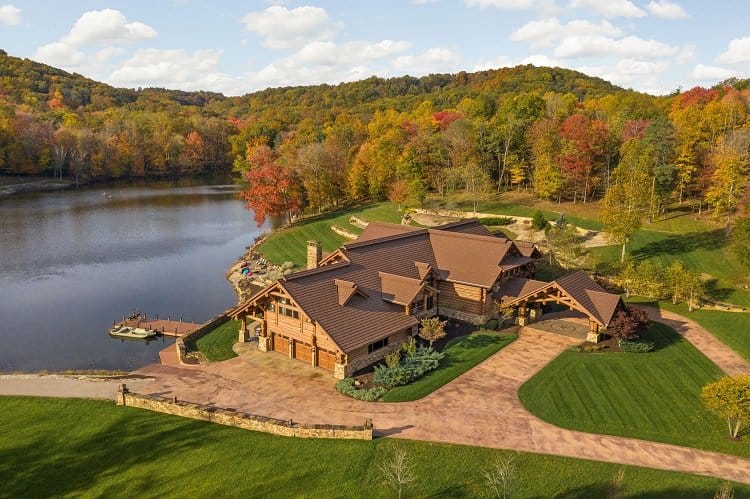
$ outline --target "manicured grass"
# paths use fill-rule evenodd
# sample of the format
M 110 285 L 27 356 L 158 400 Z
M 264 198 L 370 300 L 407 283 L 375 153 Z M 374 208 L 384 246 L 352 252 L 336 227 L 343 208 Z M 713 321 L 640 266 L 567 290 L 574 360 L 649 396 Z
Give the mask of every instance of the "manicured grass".
M 750 362 L 750 312 L 727 312 L 715 310 L 707 310 L 699 309 L 689 313 L 687 305 L 681 303 L 674 306 L 670 301 L 654 302 L 636 298 L 627 301 L 640 302 L 680 314 L 700 324 L 720 340 Z
M 240 321 L 228 321 L 218 327 L 200 338 L 195 343 L 196 349 L 204 354 L 208 360 L 214 362 L 226 360 L 237 356 L 232 349 L 233 344 L 238 341 L 238 334 L 240 327 Z
M 413 459 L 418 480 L 407 492 L 406 497 L 476 497 L 488 495 L 482 473 L 499 456 L 509 456 L 508 451 L 378 438 L 373 442 L 296 439 L 273 436 L 131 408 L 117 407 L 106 401 L 7 397 L 0 397 L 0 479 L 3 484 L 3 496 L 24 498 L 58 496 L 117 497 L 394 497 L 394 493 L 384 485 L 377 465 L 397 448 L 404 448 Z M 513 498 L 558 497 L 604 497 L 607 482 L 617 473 L 618 465 L 530 454 L 517 454 L 516 462 L 518 470 Z M 625 467 L 625 495 L 629 497 L 710 498 L 722 481 L 703 477 L 631 467 Z M 734 488 L 738 496 L 750 495 L 750 487 L 738 485 Z
M 632 238 L 627 247 L 628 254 L 637 261 L 648 260 L 656 261 L 665 267 L 678 260 L 683 262 L 688 268 L 711 276 L 707 284 L 708 295 L 714 300 L 727 302 L 742 306 L 750 306 L 750 293 L 737 287 L 737 283 L 744 282 L 748 272 L 742 268 L 728 249 L 725 230 L 705 225 L 701 230 L 694 229 L 688 232 L 662 232 L 644 229 L 639 230 Z M 591 253 L 595 264 L 603 262 L 619 262 L 620 248 L 615 246 L 591 248 Z M 695 227 L 695 222 L 688 225 Z
M 614 353 L 593 354 L 565 352 L 522 386 L 519 392 L 520 400 L 532 413 L 558 426 L 590 432 L 617 435 L 664 442 L 746 456 L 750 456 L 750 437 L 738 442 L 726 440 L 725 422 L 703 408 L 699 396 L 702 386 L 723 376 L 718 367 L 670 328 L 660 323 L 653 323 L 645 338 L 656 343 L 656 352 L 644 354 Z
M 304 220 L 294 226 L 277 231 L 261 244 L 259 251 L 270 261 L 277 264 L 281 264 L 287 261 L 293 262 L 296 269 L 303 269 L 306 264 L 306 246 L 308 240 L 316 240 L 321 242 L 325 252 L 332 252 L 348 240 L 330 230 L 331 226 L 335 225 L 358 235 L 362 230 L 350 224 L 349 219 L 352 215 L 356 215 L 366 220 L 372 220 L 399 223 L 403 212 L 399 212 L 396 204 L 385 202 L 370 205 L 365 207 L 358 207 L 338 211 L 308 220 Z
M 448 343 L 443 351 L 445 355 L 437 369 L 408 385 L 396 387 L 388 391 L 382 398 L 382 402 L 403 402 L 417 400 L 431 393 L 475 366 L 509 344 L 518 337 L 513 334 L 501 334 L 481 331 L 467 336 L 455 338 Z

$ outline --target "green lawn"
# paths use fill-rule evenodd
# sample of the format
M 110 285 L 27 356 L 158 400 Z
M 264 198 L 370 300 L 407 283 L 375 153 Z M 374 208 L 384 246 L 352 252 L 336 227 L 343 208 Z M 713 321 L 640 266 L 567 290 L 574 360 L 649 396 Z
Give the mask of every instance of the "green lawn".
M 715 310 L 706 310 L 700 309 L 690 312 L 685 304 L 674 305 L 668 301 L 660 301 L 656 304 L 652 301 L 634 298 L 627 301 L 641 302 L 680 314 L 700 324 L 720 340 L 750 362 L 750 312 L 741 313 L 737 312 L 727 312 Z
M 259 246 L 259 250 L 269 261 L 279 264 L 289 261 L 293 262 L 298 270 L 306 266 L 306 244 L 308 240 L 316 240 L 321 242 L 325 252 L 332 252 L 348 240 L 330 230 L 332 225 L 336 225 L 350 232 L 358 234 L 362 230 L 348 223 L 350 216 L 356 215 L 366 220 L 375 220 L 396 223 L 400 222 L 402 214 L 394 203 L 384 202 L 361 207 L 357 207 L 338 211 L 308 220 L 304 220 L 288 228 L 278 230 Z
M 414 461 L 418 480 L 405 496 L 410 497 L 477 497 L 486 495 L 482 472 L 498 456 L 507 456 L 508 451 L 378 438 L 373 442 L 296 439 L 273 436 L 131 408 L 117 407 L 106 401 L 7 397 L 0 397 L 0 479 L 4 497 L 84 496 L 89 497 L 395 497 L 383 483 L 377 465 L 397 448 L 405 448 Z M 517 484 L 513 498 L 557 497 L 561 498 L 604 497 L 606 484 L 619 469 L 618 465 L 530 454 L 517 455 Z M 625 467 L 626 497 L 711 498 L 722 482 L 710 478 L 638 468 Z M 737 497 L 750 495 L 750 486 L 736 486 Z
M 195 342 L 195 349 L 203 353 L 209 361 L 213 362 L 226 360 L 237 356 L 232 349 L 233 344 L 238 341 L 238 334 L 240 327 L 240 321 L 228 321 L 208 333 L 200 338 Z
M 739 442 L 727 441 L 724 421 L 704 409 L 699 398 L 700 388 L 724 375 L 719 368 L 670 328 L 660 323 L 653 323 L 646 337 L 657 344 L 657 351 L 646 354 L 612 353 L 592 354 L 565 352 L 522 386 L 519 392 L 520 399 L 530 411 L 545 420 L 565 428 L 658 441 L 746 456 L 750 456 L 750 436 Z
M 437 369 L 408 385 L 396 387 L 388 391 L 382 398 L 382 402 L 403 402 L 417 400 L 431 393 L 475 366 L 509 344 L 516 339 L 518 335 L 483 332 L 481 334 L 477 333 L 466 336 L 455 338 L 448 343 L 443 351 L 445 355 Z

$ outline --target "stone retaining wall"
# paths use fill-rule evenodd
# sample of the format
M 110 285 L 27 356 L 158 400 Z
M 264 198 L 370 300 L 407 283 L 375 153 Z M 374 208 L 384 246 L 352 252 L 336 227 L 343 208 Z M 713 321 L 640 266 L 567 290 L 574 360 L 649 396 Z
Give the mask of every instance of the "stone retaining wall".
M 338 226 L 332 224 L 331 229 L 334 233 L 335 233 L 347 239 L 353 240 L 358 238 L 358 235 L 344 229 Z
M 202 420 L 239 428 L 284 436 L 302 438 L 318 438 L 372 440 L 373 427 L 371 421 L 367 420 L 363 426 L 315 425 L 305 425 L 293 422 L 249 414 L 207 405 L 203 405 L 155 396 L 131 393 L 123 383 L 118 390 L 117 399 L 118 405 L 140 408 L 198 420 Z
M 215 328 L 230 320 L 228 313 L 233 309 L 230 308 L 213 317 L 202 324 L 199 328 L 192 332 L 176 339 L 175 346 L 180 364 L 188 365 L 192 364 L 185 358 L 188 351 L 186 345 L 194 342 Z

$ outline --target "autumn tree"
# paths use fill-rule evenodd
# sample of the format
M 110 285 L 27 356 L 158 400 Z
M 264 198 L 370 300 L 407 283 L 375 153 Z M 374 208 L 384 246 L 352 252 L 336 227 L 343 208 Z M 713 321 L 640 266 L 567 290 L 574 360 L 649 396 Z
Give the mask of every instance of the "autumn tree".
M 437 317 L 432 317 L 430 318 L 423 318 L 420 323 L 419 337 L 428 342 L 431 348 L 434 342 L 435 341 L 440 340 L 446 336 L 445 327 L 447 321 L 442 321 Z
M 392 202 L 398 204 L 398 210 L 401 211 L 402 205 L 407 198 L 408 190 L 408 186 L 405 180 L 395 180 L 390 186 L 388 190 L 388 199 Z
M 714 208 L 714 218 L 725 217 L 726 226 L 730 225 L 732 216 L 736 209 L 740 198 L 742 197 L 747 183 L 746 176 L 748 169 L 748 148 L 750 144 L 750 134 L 743 130 L 743 133 L 735 133 L 719 139 L 709 155 L 708 162 L 713 168 L 706 194 L 706 201 Z
M 597 174 L 604 151 L 603 146 L 607 139 L 607 131 L 606 126 L 601 120 L 593 120 L 580 112 L 566 119 L 560 127 L 559 134 L 563 140 L 563 144 L 560 162 L 563 170 L 571 180 L 573 189 L 573 203 L 577 201 L 578 193 L 582 195 L 582 202 L 586 202 L 591 190 L 598 182 Z
M 247 158 L 249 168 L 245 174 L 245 179 L 248 183 L 248 188 L 240 193 L 241 198 L 245 199 L 247 208 L 254 211 L 254 219 L 258 225 L 263 224 L 268 216 L 286 216 L 290 222 L 294 215 L 300 212 L 302 207 L 302 201 L 299 183 L 293 172 L 279 163 L 278 157 L 269 146 L 260 146 L 248 149 Z
M 703 296 L 703 289 L 704 285 L 700 274 L 686 269 L 680 260 L 673 263 L 673 264 L 666 268 L 664 274 L 666 286 L 670 291 L 671 302 L 675 304 L 679 301 L 683 301 L 688 304 L 689 311 L 693 311 Z
M 740 374 L 733 376 L 727 376 L 717 381 L 704 386 L 701 391 L 701 400 L 708 409 L 725 419 L 730 437 L 737 439 L 743 424 L 750 419 L 750 376 Z
M 544 118 L 534 123 L 527 133 L 527 139 L 531 153 L 532 178 L 533 189 L 536 195 L 544 199 L 555 199 L 559 200 L 566 183 L 562 170 L 557 159 L 561 151 L 560 139 L 557 130 L 557 125 L 552 119 Z
M 602 208 L 601 219 L 605 226 L 607 237 L 614 242 L 621 245 L 621 252 L 620 261 L 624 262 L 627 242 L 641 225 L 641 221 L 649 205 L 649 194 L 648 190 L 650 173 L 649 169 L 653 159 L 652 150 L 644 140 L 632 139 L 622 145 L 620 162 L 614 173 L 614 180 L 605 194 Z

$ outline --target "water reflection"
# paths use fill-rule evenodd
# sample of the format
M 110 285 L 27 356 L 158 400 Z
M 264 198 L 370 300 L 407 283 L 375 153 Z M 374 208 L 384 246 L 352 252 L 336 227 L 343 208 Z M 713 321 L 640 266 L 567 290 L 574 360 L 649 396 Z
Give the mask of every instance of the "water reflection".
M 236 299 L 224 276 L 224 270 L 260 232 L 236 195 L 237 187 L 232 185 L 106 185 L 75 191 L 26 194 L 0 199 L 0 370 L 129 369 L 157 360 L 159 351 L 172 339 L 159 339 L 149 344 L 117 341 L 109 338 L 106 331 L 112 320 L 133 309 L 165 315 L 180 316 L 187 320 L 199 322 L 232 305 Z

